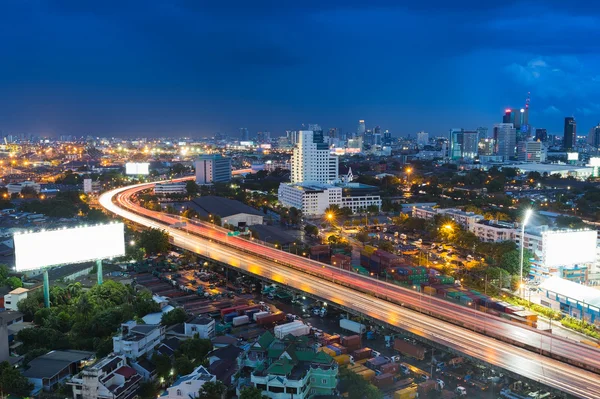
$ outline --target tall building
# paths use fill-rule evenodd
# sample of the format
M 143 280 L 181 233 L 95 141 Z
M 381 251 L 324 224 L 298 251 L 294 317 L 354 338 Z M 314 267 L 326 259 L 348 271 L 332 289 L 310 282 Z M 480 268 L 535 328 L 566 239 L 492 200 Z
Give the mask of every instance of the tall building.
M 535 130 L 535 141 L 547 142 L 548 138 L 547 129 L 542 128 L 538 128 L 536 129 Z
M 257 142 L 260 143 L 268 143 L 271 141 L 270 132 L 266 131 L 261 131 L 257 132 Z
M 299 183 L 303 182 L 312 183 L 329 183 L 333 182 L 337 179 L 338 169 L 338 157 L 330 153 L 328 145 L 324 140 L 322 132 L 315 132 L 310 130 L 298 131 L 298 141 L 293 150 L 291 165 L 291 183 Z
M 358 126 L 357 128 L 357 132 L 356 136 L 359 137 L 363 137 L 366 131 L 366 127 L 365 122 L 364 120 L 359 120 Z
M 230 158 L 224 157 L 220 154 L 205 155 L 200 155 L 199 159 L 195 162 L 196 176 L 196 183 L 201 184 L 211 184 L 215 182 L 226 182 L 230 180 L 232 175 L 231 160 Z
M 488 128 L 486 127 L 479 127 L 475 130 L 477 131 L 479 135 L 479 139 L 483 139 L 488 138 Z
M 588 143 L 592 146 L 598 148 L 600 147 L 600 123 L 598 123 L 598 125 L 594 127 L 591 128 L 588 135 Z
M 417 133 L 417 145 L 420 146 L 425 146 L 429 144 L 429 133 L 422 131 L 421 131 Z
M 240 135 L 240 141 L 250 141 L 250 137 L 249 132 L 247 128 L 241 128 L 239 129 Z
M 522 115 L 525 111 L 521 112 L 517 109 L 507 108 L 503 117 L 503 123 L 506 124 L 511 123 L 516 130 L 520 130 L 522 122 Z
M 533 141 L 530 140 L 519 143 L 518 154 L 518 159 L 520 162 L 533 163 L 538 163 L 545 162 L 546 158 L 546 150 L 543 143 L 540 141 Z
M 474 158 L 478 152 L 479 133 L 476 131 L 467 131 L 463 129 L 451 129 L 450 134 L 450 158 L 455 160 L 463 158 Z
M 574 149 L 577 144 L 577 122 L 575 122 L 575 118 L 571 116 L 567 116 L 565 119 L 565 127 L 563 131 L 563 148 L 568 151 Z
M 495 145 L 494 139 L 490 138 L 481 138 L 479 139 L 478 150 L 478 155 L 485 156 L 490 156 L 494 154 L 494 149 Z
M 340 138 L 338 136 L 338 128 L 330 128 L 328 134 L 330 139 Z
M 390 130 L 385 130 L 385 131 L 383 134 L 383 145 L 388 146 L 392 144 L 392 137 L 391 132 L 388 131 Z
M 294 130 L 293 131 L 289 130 L 287 131 L 286 132 L 286 136 L 289 142 L 292 146 L 296 144 L 298 140 L 298 131 Z
M 496 155 L 501 156 L 506 160 L 512 159 L 515 155 L 516 143 L 516 129 L 512 123 L 502 123 L 494 125 L 494 140 L 496 145 L 496 149 L 495 151 Z

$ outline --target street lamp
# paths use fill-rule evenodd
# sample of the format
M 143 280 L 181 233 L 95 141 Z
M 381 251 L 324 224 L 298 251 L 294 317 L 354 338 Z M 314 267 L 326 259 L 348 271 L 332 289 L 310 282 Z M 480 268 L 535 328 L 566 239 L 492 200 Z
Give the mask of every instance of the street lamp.
M 524 237 L 525 227 L 529 220 L 532 214 L 533 210 L 531 209 L 526 209 L 524 217 L 522 222 L 521 231 L 521 237 L 520 260 L 520 282 L 519 287 L 521 294 L 520 296 L 523 297 L 524 296 L 523 287 L 524 289 L 523 275 L 524 253 Z

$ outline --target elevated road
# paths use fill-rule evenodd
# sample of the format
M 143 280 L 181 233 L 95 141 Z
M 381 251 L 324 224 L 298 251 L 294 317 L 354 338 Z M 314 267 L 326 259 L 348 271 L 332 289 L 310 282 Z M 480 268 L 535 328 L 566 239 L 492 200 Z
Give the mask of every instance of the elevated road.
M 595 349 L 467 308 L 436 298 L 421 295 L 394 285 L 344 271 L 262 245 L 256 242 L 226 235 L 226 230 L 205 224 L 188 224 L 184 230 L 170 226 L 181 221 L 178 217 L 140 208 L 132 199 L 136 192 L 149 187 L 153 184 L 141 184 L 111 191 L 100 196 L 100 204 L 110 211 L 142 226 L 163 229 L 170 234 L 175 245 L 268 279 L 293 287 L 386 323 L 397 326 L 414 334 L 490 364 L 576 397 L 583 398 L 600 398 L 600 351 Z

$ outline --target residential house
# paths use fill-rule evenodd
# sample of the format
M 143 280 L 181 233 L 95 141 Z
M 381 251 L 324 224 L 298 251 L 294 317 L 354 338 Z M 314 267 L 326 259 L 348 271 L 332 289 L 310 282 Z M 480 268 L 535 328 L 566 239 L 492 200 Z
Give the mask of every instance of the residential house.
M 41 390 L 50 391 L 59 383 L 78 373 L 84 367 L 92 362 L 96 358 L 93 352 L 74 350 L 55 350 L 34 359 L 29 363 L 29 368 L 22 373 L 34 386 L 32 395 L 37 395 Z
M 113 349 L 115 353 L 122 354 L 131 359 L 136 359 L 145 354 L 153 351 L 155 347 L 159 345 L 165 338 L 165 327 L 160 325 L 139 325 L 134 321 L 130 321 L 121 325 L 121 329 L 119 334 L 113 338 Z
M 202 366 L 199 366 L 190 374 L 179 378 L 168 388 L 166 393 L 160 399 L 193 399 L 199 397 L 199 392 L 205 382 L 212 382 L 216 381 L 216 377 L 210 373 L 207 369 Z

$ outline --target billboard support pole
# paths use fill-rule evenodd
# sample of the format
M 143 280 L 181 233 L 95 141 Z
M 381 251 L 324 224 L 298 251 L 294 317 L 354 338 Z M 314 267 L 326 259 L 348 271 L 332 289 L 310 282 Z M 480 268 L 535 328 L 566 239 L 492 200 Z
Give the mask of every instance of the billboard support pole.
M 102 261 L 103 260 L 96 260 L 97 272 L 97 283 L 98 285 L 102 285 L 103 281 Z
M 49 286 L 49 280 L 48 271 L 46 268 L 43 273 L 43 286 L 44 300 L 44 304 L 46 308 L 50 308 Z

